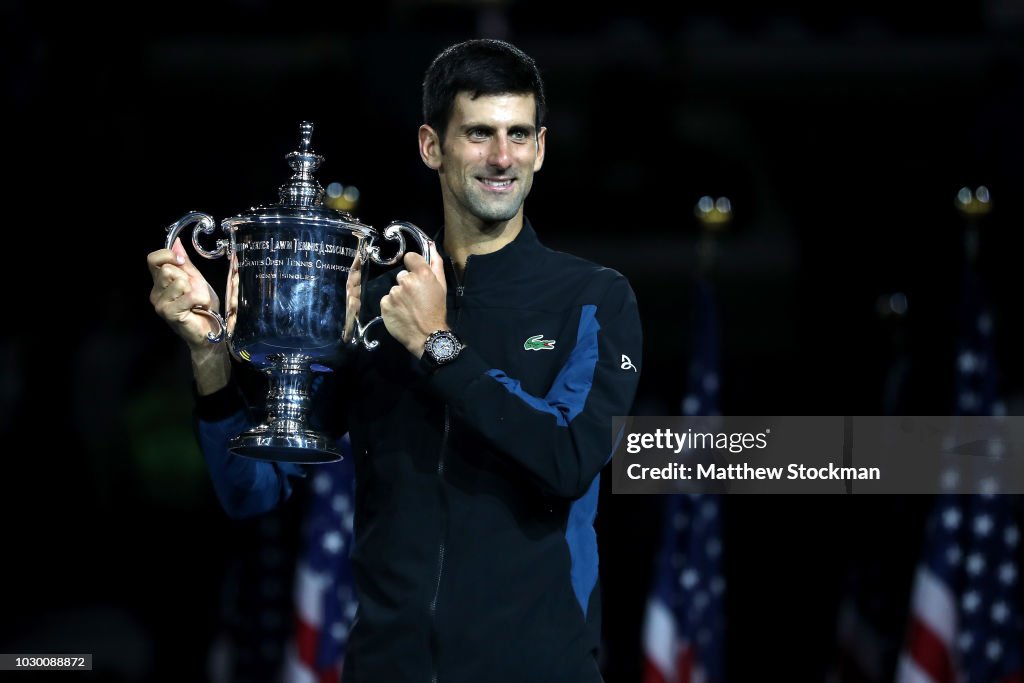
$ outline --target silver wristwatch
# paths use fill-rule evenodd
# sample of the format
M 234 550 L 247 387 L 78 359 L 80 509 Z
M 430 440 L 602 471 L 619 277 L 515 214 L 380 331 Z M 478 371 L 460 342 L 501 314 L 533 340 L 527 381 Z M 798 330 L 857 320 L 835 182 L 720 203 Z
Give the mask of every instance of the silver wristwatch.
M 454 333 L 450 330 L 438 330 L 429 335 L 424 346 L 424 358 L 432 365 L 436 367 L 449 363 L 456 359 L 465 347 Z

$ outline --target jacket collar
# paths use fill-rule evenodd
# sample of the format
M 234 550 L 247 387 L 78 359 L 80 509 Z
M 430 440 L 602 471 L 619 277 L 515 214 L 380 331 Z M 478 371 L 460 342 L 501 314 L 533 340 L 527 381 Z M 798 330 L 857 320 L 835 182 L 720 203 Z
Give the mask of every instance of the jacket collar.
M 475 254 L 469 256 L 474 268 L 482 266 L 484 268 L 489 269 L 515 263 L 529 256 L 531 251 L 542 246 L 529 220 L 524 217 L 523 227 L 514 239 L 497 251 L 485 254 Z M 444 228 L 442 227 L 432 238 L 435 242 L 438 252 L 447 263 L 449 256 L 443 247 L 444 239 Z
M 453 283 L 464 286 L 465 294 L 475 293 L 487 296 L 497 294 L 495 287 L 502 289 L 501 284 L 511 278 L 518 277 L 531 262 L 536 260 L 537 252 L 543 247 L 529 221 L 524 217 L 523 227 L 514 239 L 497 251 L 485 254 L 474 254 L 469 257 L 464 276 L 461 281 L 456 278 L 452 262 L 443 248 L 444 231 L 443 227 L 434 237 L 437 248 L 444 261 L 449 294 L 453 293 L 456 288 Z

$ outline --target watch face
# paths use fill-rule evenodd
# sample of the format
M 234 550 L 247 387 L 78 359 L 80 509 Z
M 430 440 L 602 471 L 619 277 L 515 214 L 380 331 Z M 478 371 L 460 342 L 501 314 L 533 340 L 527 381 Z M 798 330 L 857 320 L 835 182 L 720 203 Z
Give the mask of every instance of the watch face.
M 448 362 L 458 355 L 460 345 L 452 333 L 443 333 L 436 336 L 432 339 L 428 347 L 429 354 L 438 362 L 441 363 Z
M 456 354 L 456 344 L 454 340 L 447 336 L 440 336 L 432 343 L 432 353 L 438 360 L 445 361 L 451 359 Z

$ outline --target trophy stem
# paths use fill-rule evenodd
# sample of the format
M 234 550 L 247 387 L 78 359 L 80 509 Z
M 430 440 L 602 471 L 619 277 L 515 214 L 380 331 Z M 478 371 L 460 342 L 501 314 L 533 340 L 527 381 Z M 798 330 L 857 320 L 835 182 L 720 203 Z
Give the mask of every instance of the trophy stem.
M 268 371 L 270 378 L 270 385 L 267 397 L 268 423 L 279 425 L 284 430 L 291 431 L 306 427 L 306 418 L 310 405 L 310 391 L 312 376 L 309 358 L 298 354 L 276 354 L 267 358 L 274 364 Z
M 267 398 L 267 422 L 232 439 L 229 449 L 232 453 L 262 460 L 302 463 L 322 463 L 340 460 L 342 456 L 327 437 L 309 427 L 307 418 L 310 407 L 310 390 L 312 379 L 311 358 L 301 354 L 274 354 L 267 357 L 273 364 L 267 371 L 270 382 Z

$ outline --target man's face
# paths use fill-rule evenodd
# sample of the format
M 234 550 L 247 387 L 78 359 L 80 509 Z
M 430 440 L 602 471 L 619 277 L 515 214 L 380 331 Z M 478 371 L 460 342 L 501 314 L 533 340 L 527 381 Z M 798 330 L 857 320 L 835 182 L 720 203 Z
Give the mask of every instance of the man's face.
M 465 218 L 472 217 L 485 224 L 509 221 L 521 212 L 524 201 L 531 188 L 534 173 L 542 167 L 546 129 L 537 130 L 535 123 L 535 100 L 532 94 L 483 95 L 473 99 L 465 92 L 457 94 L 439 159 L 438 169 L 446 205 Z

